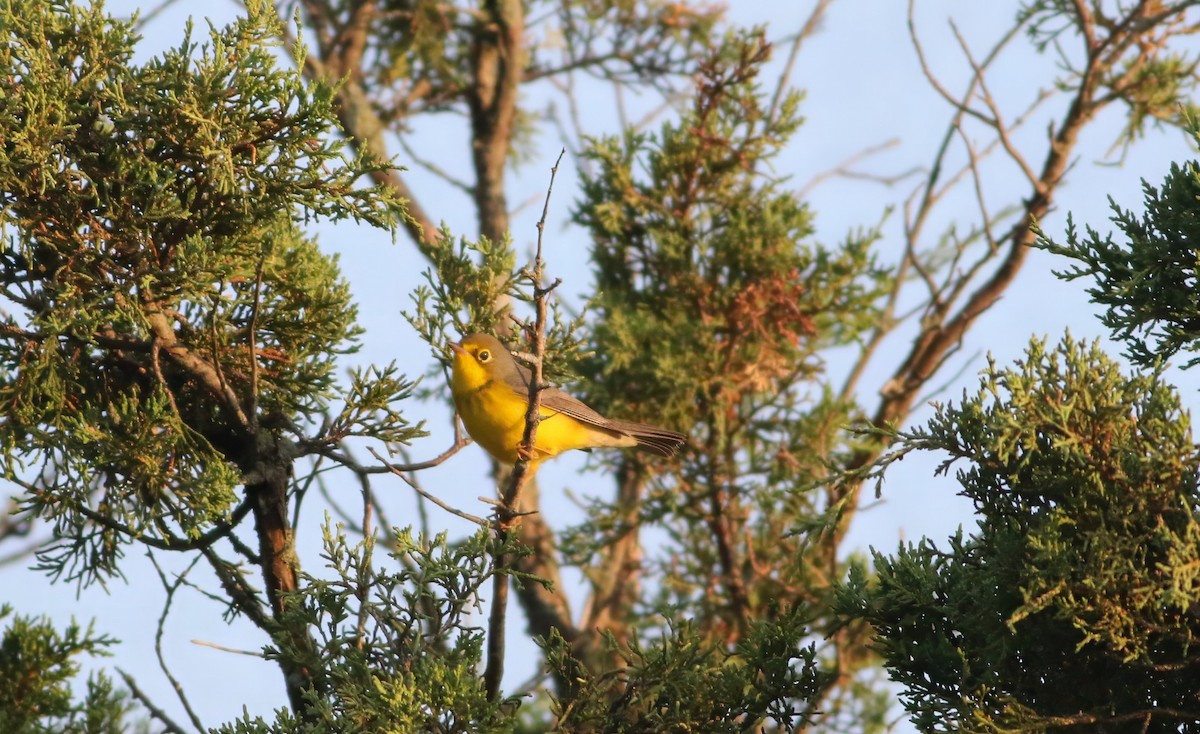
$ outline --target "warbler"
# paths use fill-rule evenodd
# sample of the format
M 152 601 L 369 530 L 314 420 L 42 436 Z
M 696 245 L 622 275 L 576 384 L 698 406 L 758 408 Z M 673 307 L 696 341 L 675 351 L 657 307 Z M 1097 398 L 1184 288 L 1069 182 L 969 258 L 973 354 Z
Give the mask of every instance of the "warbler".
M 448 344 L 454 353 L 451 390 L 458 412 L 470 436 L 499 462 L 516 464 L 525 428 L 532 372 L 519 364 L 499 340 L 490 335 L 477 333 L 465 337 L 461 342 Z M 532 454 L 526 458 L 535 464 L 572 449 L 640 447 L 670 457 L 686 440 L 686 436 L 670 430 L 633 422 L 606 418 L 579 400 L 554 387 L 546 387 L 540 393 L 540 421 Z

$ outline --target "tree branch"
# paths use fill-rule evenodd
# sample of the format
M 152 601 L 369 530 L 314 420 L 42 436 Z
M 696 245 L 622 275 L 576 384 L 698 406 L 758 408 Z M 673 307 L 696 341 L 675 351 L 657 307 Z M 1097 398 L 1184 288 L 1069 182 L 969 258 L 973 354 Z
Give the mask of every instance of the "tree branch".
M 557 280 L 548 287 L 540 285 L 544 276 L 543 245 L 544 228 L 555 177 L 560 163 L 566 152 L 562 149 L 552 169 L 542 215 L 537 224 L 538 234 L 536 252 L 532 269 L 526 269 L 525 274 L 532 284 L 536 316 L 533 334 L 533 359 L 523 437 L 518 449 L 518 459 L 498 505 L 495 526 L 498 545 L 503 548 L 515 526 L 521 522 L 521 493 L 527 477 L 532 477 L 537 470 L 536 437 L 541 418 L 541 392 L 545 387 L 542 370 L 545 351 L 545 335 L 547 316 L 546 299 L 561 281 Z M 504 664 L 505 642 L 504 638 L 508 589 L 508 570 L 512 563 L 507 553 L 499 551 L 494 558 L 493 593 L 488 632 L 488 656 L 483 679 L 489 700 L 498 699 Z
M 956 347 L 975 320 L 995 304 L 1020 271 L 1034 239 L 1033 225 L 1045 217 L 1050 210 L 1054 195 L 1066 172 L 1080 132 L 1099 110 L 1096 94 L 1104 74 L 1116 61 L 1115 57 L 1092 56 L 1080 80 L 1078 88 L 1050 144 L 1040 171 L 1022 208 L 1022 213 L 1002 240 L 1008 243 L 1005 256 L 989 278 L 971 293 L 961 308 L 953 314 L 943 311 L 925 322 L 907 357 L 881 391 L 881 398 L 871 422 L 880 429 L 892 426 L 909 414 L 920 389 L 942 364 L 947 354 Z M 829 540 L 838 545 L 853 518 L 862 483 L 831 488 L 829 506 L 842 508 L 837 530 Z M 856 471 L 873 462 L 884 448 L 881 442 L 862 447 L 848 462 L 848 470 Z M 977 81 L 987 64 L 973 65 Z M 956 116 L 964 111 L 963 105 L 955 102 Z

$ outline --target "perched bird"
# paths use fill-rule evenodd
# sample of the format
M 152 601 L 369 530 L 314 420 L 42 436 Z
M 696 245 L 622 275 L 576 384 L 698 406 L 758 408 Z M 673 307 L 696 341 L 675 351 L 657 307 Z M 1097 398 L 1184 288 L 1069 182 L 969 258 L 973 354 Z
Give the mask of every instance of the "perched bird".
M 513 465 L 518 459 L 518 448 L 523 438 L 532 372 L 518 363 L 498 339 L 487 334 L 473 334 L 449 346 L 454 351 L 451 390 L 459 415 L 472 438 L 498 461 Z M 641 447 L 669 457 L 687 440 L 685 435 L 669 430 L 628 421 L 609 419 L 557 388 L 547 387 L 540 392 L 540 420 L 532 456 L 526 457 L 536 464 L 568 450 L 608 447 Z

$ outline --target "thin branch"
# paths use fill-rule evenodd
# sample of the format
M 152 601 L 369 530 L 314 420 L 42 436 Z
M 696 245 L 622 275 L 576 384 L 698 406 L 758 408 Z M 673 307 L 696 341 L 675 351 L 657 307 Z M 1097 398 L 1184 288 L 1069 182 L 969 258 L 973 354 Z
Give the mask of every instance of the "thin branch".
M 955 111 L 936 152 L 926 181 L 905 204 L 904 228 L 905 246 L 897 272 L 895 283 L 885 303 L 881 325 L 873 330 L 842 387 L 840 394 L 846 400 L 853 393 L 883 340 L 897 324 L 903 322 L 908 317 L 895 317 L 895 310 L 899 294 L 910 270 L 915 271 L 924 282 L 931 296 L 932 310 L 930 317 L 946 313 L 972 280 L 983 264 L 991 259 L 989 253 L 972 267 L 967 277 L 958 279 L 948 293 L 945 284 L 939 285 L 920 259 L 918 245 L 928 219 L 942 198 L 968 175 L 977 177 L 979 163 L 1001 143 L 995 139 L 983 151 L 975 151 L 968 145 L 968 162 L 947 179 L 943 180 L 942 175 L 955 136 L 969 143 L 963 127 L 965 117 L 972 113 L 967 101 L 973 97 L 982 82 L 982 75 L 1019 31 L 1019 27 L 1011 29 L 995 43 L 983 61 L 972 66 L 975 73 L 961 99 L 955 98 L 942 86 L 925 63 L 924 49 L 916 30 L 914 0 L 910 0 L 908 11 L 908 25 L 910 40 L 923 66 L 923 72 L 930 83 L 951 105 Z M 1009 127 L 1009 134 L 1028 121 L 1034 112 L 1051 96 L 1051 92 L 1043 91 Z M 989 228 L 985 235 L 989 242 L 1002 243 L 1005 238 L 996 238 Z M 975 113 L 976 118 L 991 126 L 991 121 Z M 977 191 L 977 199 L 981 201 L 982 193 Z
M 318 482 L 325 469 L 321 466 L 327 457 L 318 455 L 312 463 L 312 468 L 293 491 L 293 503 L 291 523 L 293 527 L 299 526 L 300 515 L 303 504 L 314 482 Z M 337 508 L 336 502 L 327 497 L 331 505 Z
M 547 298 L 561 281 L 557 280 L 548 287 L 541 287 L 544 271 L 543 250 L 543 235 L 555 178 L 560 163 L 566 152 L 564 147 L 551 170 L 542 215 L 537 224 L 538 237 L 533 268 L 525 272 L 532 284 L 536 316 L 533 337 L 534 360 L 532 364 L 524 434 L 518 449 L 518 458 L 498 508 L 495 526 L 498 545 L 502 548 L 507 541 L 510 533 L 520 521 L 521 493 L 527 478 L 537 472 L 536 435 L 541 418 L 540 407 L 542 391 L 545 387 L 542 369 L 545 350 L 545 335 L 547 316 Z M 493 579 L 493 594 L 489 616 L 486 667 L 484 673 L 484 685 L 489 700 L 498 700 L 503 675 L 508 589 L 508 571 L 512 560 L 506 552 L 498 552 L 494 558 Z
M 56 539 L 54 535 L 32 541 L 12 552 L 6 555 L 0 557 L 0 567 L 15 562 L 36 553 L 41 546 Z
M 142 305 L 146 320 L 154 336 L 154 345 L 166 353 L 177 364 L 221 402 L 224 408 L 235 417 L 239 427 L 245 430 L 250 430 L 251 422 L 246 414 L 236 393 L 226 384 L 216 368 L 187 347 L 179 342 L 177 334 L 161 304 L 157 302 L 150 296 L 144 294 Z
M 164 726 L 163 734 L 185 734 L 185 730 L 177 723 L 161 708 L 156 705 L 151 698 L 140 689 L 131 675 L 119 667 L 116 669 L 132 696 L 144 707 L 148 710 L 152 718 L 159 720 Z
M 373 447 L 368 447 L 368 451 L 390 471 L 399 477 L 425 499 L 430 501 L 446 511 L 472 523 L 485 527 L 491 524 L 488 520 L 474 516 L 451 506 L 424 490 L 407 476 L 403 468 L 389 464 L 386 459 L 379 455 Z
M 529 390 L 529 400 L 525 417 L 525 429 L 508 487 L 501 497 L 502 509 L 499 519 L 500 527 L 506 532 L 511 528 L 506 526 L 508 521 L 503 512 L 520 512 L 520 493 L 527 475 L 532 476 L 536 471 L 538 461 L 535 457 L 536 435 L 541 420 L 540 407 L 541 392 L 545 387 L 542 370 L 545 348 L 545 333 L 547 317 L 547 298 L 561 281 L 557 280 L 548 287 L 541 287 L 544 272 L 543 249 L 543 237 L 554 180 L 560 163 L 566 152 L 564 147 L 551 170 L 550 182 L 547 189 L 542 215 L 537 224 L 538 235 L 533 268 L 525 273 L 534 288 L 535 324 L 533 334 L 533 357 Z
M 877 325 L 863 346 L 839 393 L 840 400 L 849 401 L 879 346 L 898 321 L 895 317 L 895 312 L 901 291 L 908 277 L 908 272 L 911 266 L 911 259 L 905 254 L 898 265 L 891 288 L 888 294 Z
M 308 1 L 302 3 L 311 22 L 307 25 L 317 37 L 318 53 L 306 53 L 302 59 L 295 56 L 297 40 L 291 29 L 290 19 L 276 6 L 281 22 L 283 46 L 295 62 L 304 61 L 300 69 L 309 79 L 325 81 L 338 90 L 338 103 L 336 113 L 349 145 L 358 153 L 369 153 L 381 161 L 390 159 L 384 136 L 385 125 L 373 108 L 369 97 L 361 82 L 361 69 L 344 69 L 332 48 L 331 22 L 322 11 L 319 3 Z M 436 222 L 425 210 L 416 194 L 396 169 L 382 169 L 371 172 L 370 177 L 375 184 L 388 187 L 406 202 L 405 207 L 408 216 L 402 218 L 402 225 L 422 253 L 427 256 L 440 244 L 440 230 Z
M 784 93 L 788 86 L 797 59 L 804 42 L 815 33 L 832 0 L 818 0 L 799 31 L 793 37 L 788 57 L 783 69 L 779 75 L 766 117 L 769 120 L 774 120 L 781 104 Z
M 134 32 L 139 33 L 144 32 L 146 26 L 152 22 L 162 13 L 177 2 L 179 0 L 162 0 L 158 5 L 143 13 L 139 12 L 137 20 L 133 27 Z
M 917 35 L 915 20 L 915 0 L 909 0 L 908 13 L 908 27 L 910 36 L 922 73 L 932 88 L 949 104 L 961 113 L 975 118 L 991 127 L 994 122 L 981 113 L 970 107 L 969 103 L 978 80 L 978 76 L 972 77 L 968 87 L 968 91 L 960 98 L 950 93 L 933 72 L 924 53 L 924 48 Z
M 260 629 L 270 634 L 276 627 L 268 619 L 263 610 L 261 601 L 253 589 L 248 586 L 241 571 L 221 558 L 210 548 L 202 548 L 201 553 L 209 563 L 227 596 L 228 605 L 244 614 Z
M 396 138 L 402 149 L 411 161 L 451 186 L 470 196 L 474 196 L 474 188 L 469 184 L 454 176 L 437 164 L 418 155 L 409 145 L 405 136 L 399 134 Z
M 835 177 L 861 179 L 876 181 L 886 186 L 891 186 L 917 173 L 919 169 L 915 168 L 893 176 L 878 176 L 851 171 L 852 166 L 882 152 L 895 147 L 901 143 L 900 138 L 892 138 L 881 143 L 865 147 L 842 161 L 835 166 L 812 177 L 797 193 L 797 197 L 802 200 L 806 199 L 817 186 L 827 180 Z
M 358 474 L 377 474 L 420 471 L 440 465 L 472 442 L 468 436 L 456 432 L 455 441 L 447 450 L 430 460 L 405 464 L 393 464 L 381 459 L 382 466 L 364 466 L 345 453 L 337 451 L 323 442 L 307 440 L 301 444 L 307 453 L 326 457 Z M 372 450 L 371 453 L 378 458 L 378 454 Z
M 169 551 L 185 551 L 202 550 L 209 547 L 222 538 L 230 536 L 232 531 L 249 512 L 251 505 L 248 500 L 243 500 L 230 516 L 230 523 L 216 523 L 214 528 L 193 539 L 185 539 L 175 535 L 164 533 L 163 540 L 147 537 L 128 525 L 82 505 L 76 508 L 84 517 L 111 530 L 121 533 L 151 548 Z
M 1018 217 L 1002 240 L 1008 244 L 1005 256 L 985 281 L 972 291 L 958 310 L 924 325 L 903 362 L 880 391 L 881 398 L 872 417 L 873 425 L 880 427 L 891 426 L 908 415 L 919 390 L 943 364 L 948 353 L 960 347 L 963 337 L 972 324 L 999 299 L 1018 274 L 1027 256 L 1033 236 L 1032 225 L 1049 213 L 1053 196 L 1070 165 L 1070 158 L 1082 130 L 1095 116 L 1102 105 L 1095 97 L 1105 75 L 1117 59 L 1093 54 L 1079 78 L 1079 85 L 1057 129 L 1052 128 L 1049 148 L 1030 196 L 1024 200 Z M 862 483 L 853 483 L 831 489 L 829 505 L 844 508 L 836 531 L 829 537 L 834 546 L 840 542 L 853 517 Z M 884 444 L 864 445 L 848 463 L 847 468 L 852 471 L 862 468 L 879 456 Z M 1132 41 L 1118 38 L 1118 47 Z M 983 70 L 994 54 L 988 60 L 975 67 Z M 1005 38 L 1015 33 L 1014 28 Z
M 1044 185 L 1021 153 L 1017 150 L 1010 137 L 1011 128 L 1004 123 L 998 106 L 988 87 L 984 74 L 985 67 L 976 62 L 966 41 L 955 23 L 951 19 L 950 26 L 956 39 L 978 82 L 980 97 L 989 110 L 998 139 L 1005 150 L 1022 171 L 1027 181 L 1040 193 L 1040 188 Z
M 155 569 L 166 592 L 166 599 L 157 622 L 155 638 L 155 652 L 160 668 L 176 693 L 178 699 L 197 731 L 205 733 L 206 729 L 191 705 L 179 681 L 171 672 L 165 660 L 162 648 L 162 639 L 166 621 L 176 592 L 183 583 L 187 576 L 200 560 L 201 556 L 195 556 L 182 573 L 178 575 L 175 581 L 169 582 L 152 552 L 146 552 Z
M 557 106 L 551 103 L 550 112 L 551 119 L 559 130 L 559 136 L 563 144 L 570 152 L 572 156 L 588 175 L 592 174 L 593 163 L 580 155 L 579 144 L 586 139 L 587 135 L 582 120 L 575 83 L 575 77 L 573 72 L 567 74 L 564 80 L 552 77 L 549 82 L 565 97 L 567 108 L 567 116 L 574 133 L 574 138 L 571 137 L 567 127 L 557 110 Z
M 225 652 L 253 657 L 260 659 L 266 659 L 265 654 L 260 651 L 244 650 L 225 646 L 211 642 L 197 639 L 193 639 L 189 641 L 193 644 L 210 648 Z
M 217 314 L 221 297 L 220 292 L 226 287 L 226 283 L 222 280 L 212 299 L 212 306 L 209 317 L 210 352 L 212 361 L 212 367 L 215 372 L 221 392 L 227 395 L 235 394 L 228 382 L 224 373 L 218 328 L 218 321 Z M 170 388 L 163 375 L 158 357 L 160 348 L 156 340 L 156 348 L 154 352 L 155 363 L 155 372 L 164 390 L 170 393 Z M 257 423 L 254 415 L 255 411 L 251 410 L 249 414 L 249 421 L 246 425 L 256 429 Z M 176 414 L 182 419 L 172 393 L 169 397 Z M 253 352 L 253 344 L 251 341 L 251 358 L 256 362 Z
M 1090 56 L 1096 53 L 1099 47 L 1095 33 L 1095 28 L 1092 15 L 1092 11 L 1087 0 L 1074 0 L 1074 4 L 1077 15 L 1079 19 L 1079 25 L 1083 30 L 1084 39 L 1088 55 Z

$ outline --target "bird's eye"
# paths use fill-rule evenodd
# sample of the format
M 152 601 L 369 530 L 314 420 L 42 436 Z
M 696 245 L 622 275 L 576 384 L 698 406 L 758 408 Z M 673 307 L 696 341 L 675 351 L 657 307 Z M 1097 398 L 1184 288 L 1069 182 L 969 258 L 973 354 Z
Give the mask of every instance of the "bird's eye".
M 479 363 L 486 363 L 491 360 L 491 355 L 489 350 L 484 349 L 479 352 L 477 356 Z

